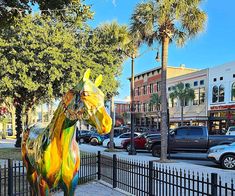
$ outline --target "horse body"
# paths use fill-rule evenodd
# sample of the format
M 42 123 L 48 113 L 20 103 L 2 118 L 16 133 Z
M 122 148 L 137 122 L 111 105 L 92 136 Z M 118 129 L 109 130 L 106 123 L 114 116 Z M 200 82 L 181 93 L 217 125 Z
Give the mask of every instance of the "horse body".
M 78 119 L 84 119 L 89 123 L 96 126 L 97 130 L 101 133 L 106 133 L 110 131 L 111 125 L 111 119 L 105 111 L 102 98 L 103 95 L 99 89 L 87 78 L 90 74 L 86 72 L 83 81 L 83 85 L 79 84 L 77 89 L 68 92 L 63 98 L 57 109 L 51 122 L 48 126 L 44 128 L 36 125 L 24 131 L 22 143 L 22 157 L 27 169 L 27 176 L 33 190 L 32 195 L 48 195 L 50 187 L 55 187 L 59 185 L 63 188 L 65 195 L 74 195 L 74 191 L 78 181 L 78 173 L 80 165 L 80 159 L 79 148 L 75 138 L 75 124 Z

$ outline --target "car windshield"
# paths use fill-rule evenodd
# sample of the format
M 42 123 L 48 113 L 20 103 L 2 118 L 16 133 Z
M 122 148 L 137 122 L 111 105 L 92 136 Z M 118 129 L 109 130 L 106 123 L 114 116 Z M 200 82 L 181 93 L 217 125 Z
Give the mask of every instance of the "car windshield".
M 230 127 L 229 129 L 230 133 L 231 131 L 235 131 L 235 127 Z

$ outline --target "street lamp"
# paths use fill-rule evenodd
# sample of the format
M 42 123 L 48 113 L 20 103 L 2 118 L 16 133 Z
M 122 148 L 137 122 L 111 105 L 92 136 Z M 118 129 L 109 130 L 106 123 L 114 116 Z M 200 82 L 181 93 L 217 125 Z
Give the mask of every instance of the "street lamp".
M 130 55 L 125 51 L 120 48 L 119 47 L 118 51 L 123 53 L 130 58 L 131 58 L 131 92 L 130 101 L 131 105 L 130 109 L 131 117 L 131 147 L 128 153 L 130 155 L 135 155 L 137 154 L 135 149 L 134 142 L 134 111 L 135 113 L 134 106 L 134 59 L 138 57 L 134 56 L 134 54 Z
M 131 107 L 131 139 L 131 147 L 128 153 L 130 155 L 135 155 L 137 154 L 135 149 L 134 142 L 134 111 L 135 113 L 134 104 L 134 59 L 139 57 L 146 53 L 146 52 L 150 50 L 155 50 L 152 48 L 150 48 L 143 52 L 142 54 L 136 55 L 132 51 L 131 55 L 126 52 L 126 51 L 119 48 L 118 51 L 124 53 L 127 57 L 131 58 L 131 95 L 130 99 Z M 158 55 L 158 60 L 159 58 L 159 48 L 157 53 Z

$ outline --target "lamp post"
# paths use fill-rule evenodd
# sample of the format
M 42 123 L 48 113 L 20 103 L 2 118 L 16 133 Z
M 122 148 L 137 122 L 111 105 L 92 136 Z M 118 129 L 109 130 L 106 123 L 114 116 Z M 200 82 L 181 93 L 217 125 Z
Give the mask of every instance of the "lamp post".
M 137 154 L 135 149 L 134 142 L 134 111 L 135 113 L 134 108 L 134 55 L 132 55 L 131 58 L 131 99 L 130 97 L 131 101 L 131 147 L 128 153 L 130 155 L 135 155 Z
M 137 154 L 136 151 L 134 144 L 134 111 L 135 113 L 134 104 L 134 59 L 139 57 L 146 53 L 147 51 L 152 50 L 154 49 L 152 48 L 148 49 L 138 56 L 134 54 L 134 51 L 131 55 L 126 52 L 126 51 L 119 48 L 118 51 L 124 53 L 127 57 L 131 58 L 131 94 L 130 101 L 131 109 L 130 107 L 131 117 L 131 147 L 128 153 L 130 155 L 135 155 Z
M 124 49 L 123 51 L 120 47 L 118 50 L 118 51 L 125 54 L 127 57 L 131 58 L 131 89 L 130 104 L 131 108 L 130 106 L 131 120 L 131 143 L 130 141 L 131 147 L 128 153 L 130 155 L 135 155 L 137 154 L 135 149 L 134 142 L 134 111 L 135 113 L 134 106 L 134 59 L 137 58 L 134 54 L 133 52 L 130 56 Z

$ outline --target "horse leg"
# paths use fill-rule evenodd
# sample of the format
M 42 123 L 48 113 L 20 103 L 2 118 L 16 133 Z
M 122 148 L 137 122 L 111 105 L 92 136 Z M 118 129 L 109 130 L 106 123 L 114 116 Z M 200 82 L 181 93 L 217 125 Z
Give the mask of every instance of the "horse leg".
M 46 181 L 41 178 L 39 180 L 39 186 L 40 196 L 49 196 L 50 194 L 50 189 Z
M 78 178 L 79 176 L 77 172 L 76 174 L 73 178 L 68 188 L 66 185 L 64 188 L 64 196 L 74 196 L 75 191 L 76 187 L 78 184 Z

